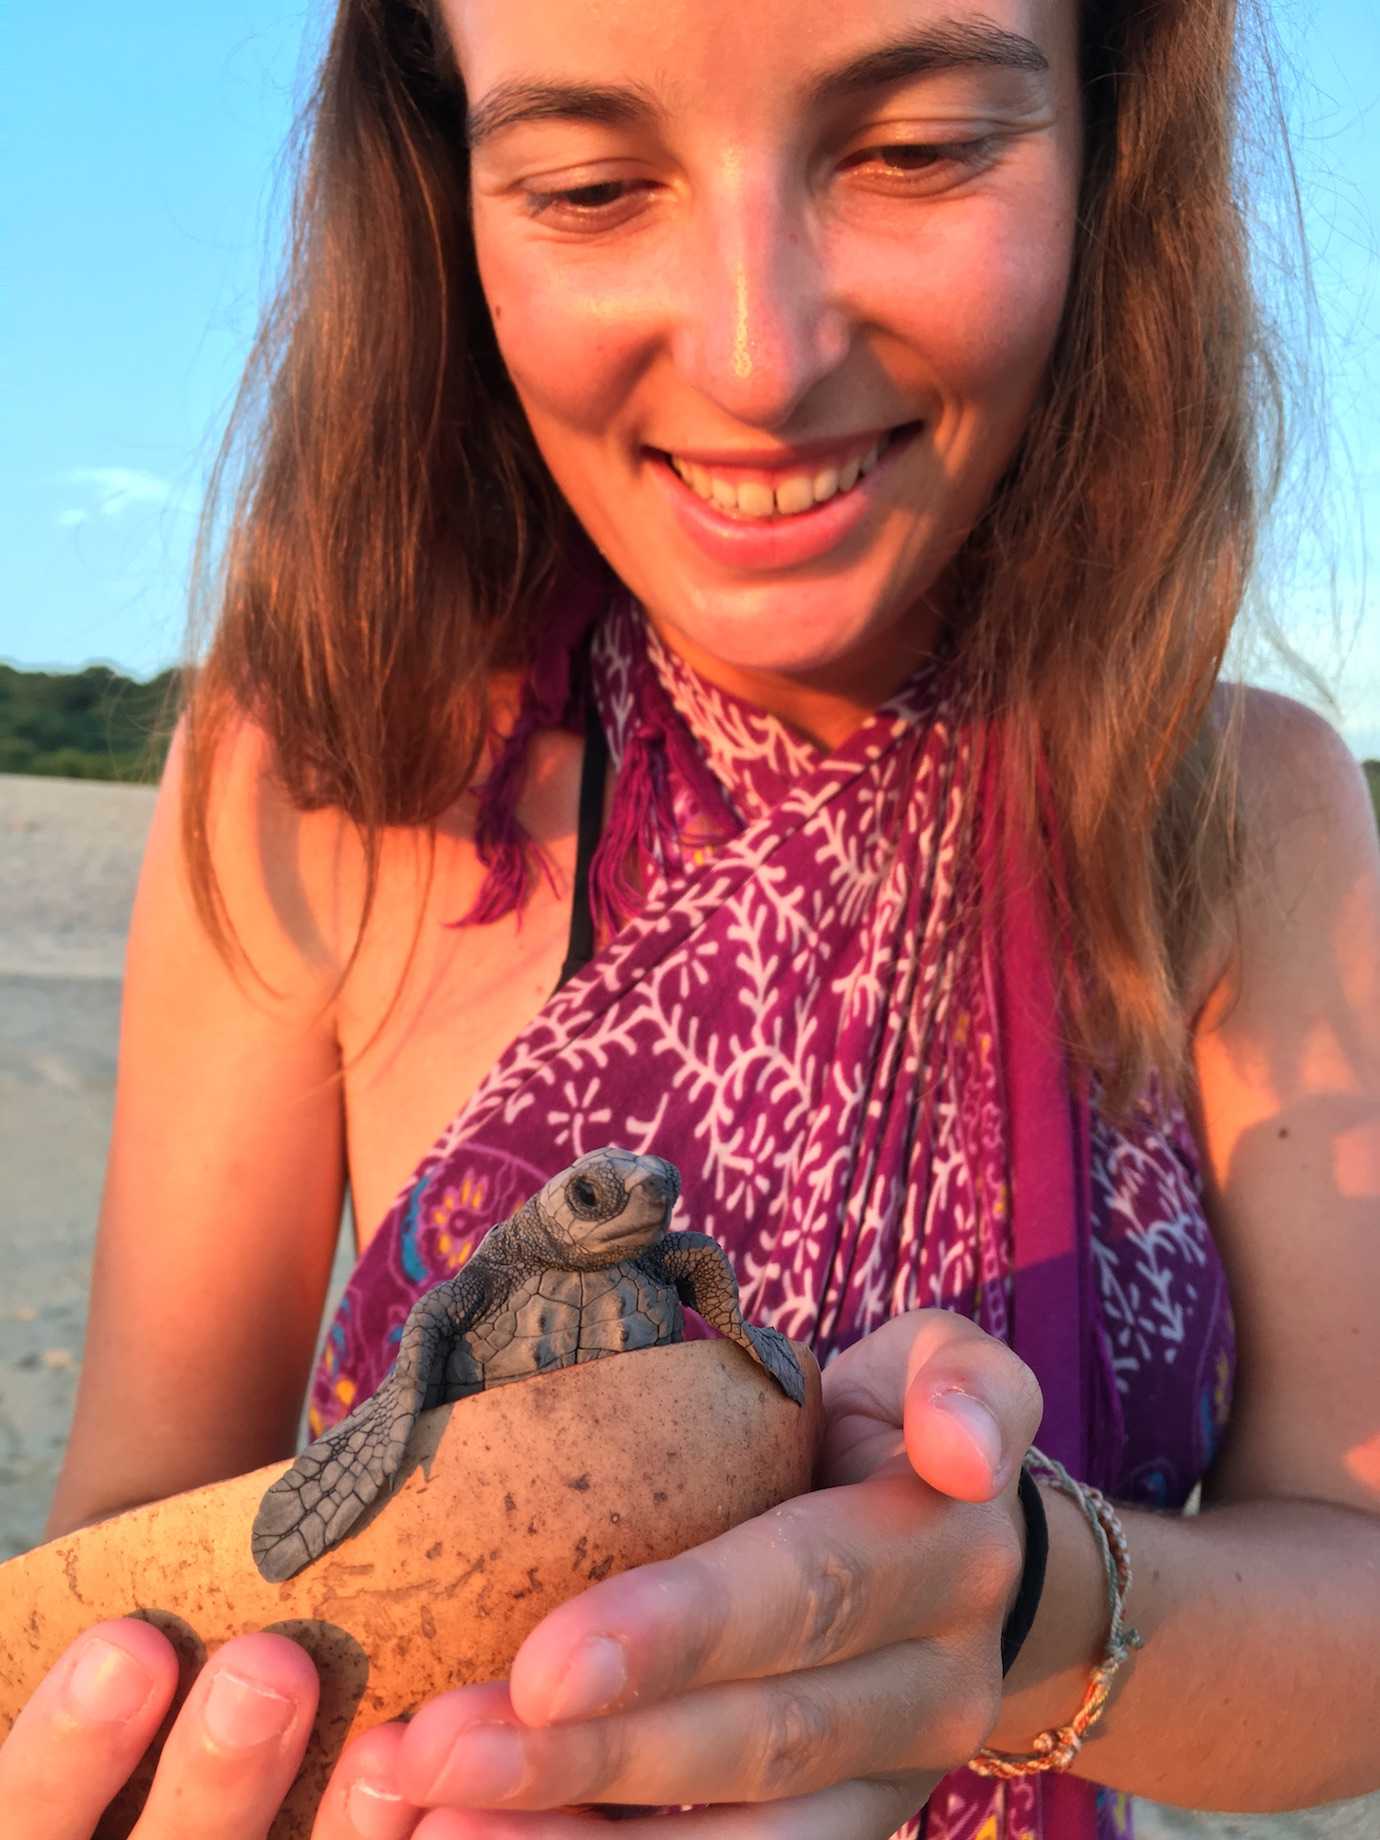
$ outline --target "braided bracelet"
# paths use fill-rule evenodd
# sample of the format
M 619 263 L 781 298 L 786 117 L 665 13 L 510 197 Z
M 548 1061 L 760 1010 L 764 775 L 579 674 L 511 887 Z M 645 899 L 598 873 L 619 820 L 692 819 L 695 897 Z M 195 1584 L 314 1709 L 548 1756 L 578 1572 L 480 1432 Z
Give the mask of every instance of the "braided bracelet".
M 1093 1671 L 1078 1712 L 1068 1725 L 1039 1733 L 1028 1753 L 1006 1753 L 980 1748 L 966 1766 L 978 1775 L 1007 1779 L 1047 1771 L 1067 1771 L 1077 1757 L 1087 1732 L 1105 1710 L 1113 1679 L 1134 1650 L 1144 1646 L 1140 1633 L 1124 1624 L 1123 1615 L 1133 1576 L 1123 1528 L 1114 1508 L 1096 1488 L 1076 1482 L 1062 1465 L 1032 1447 L 1025 1460 L 1024 1469 L 1077 1502 L 1092 1528 L 1105 1569 L 1110 1626 L 1108 1644 L 1103 1659 Z

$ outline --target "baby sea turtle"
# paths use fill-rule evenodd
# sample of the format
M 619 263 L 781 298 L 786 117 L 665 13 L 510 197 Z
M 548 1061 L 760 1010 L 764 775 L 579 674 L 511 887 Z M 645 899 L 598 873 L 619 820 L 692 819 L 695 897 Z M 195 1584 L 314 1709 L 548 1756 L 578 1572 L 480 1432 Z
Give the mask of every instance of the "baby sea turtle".
M 509 1219 L 492 1227 L 463 1268 L 419 1298 L 406 1319 L 396 1361 L 376 1392 L 304 1451 L 264 1495 L 253 1525 L 252 1550 L 259 1572 L 270 1581 L 286 1580 L 339 1541 L 396 1474 L 420 1411 L 554 1368 L 684 1339 L 683 1302 L 748 1352 L 798 1405 L 804 1401 L 804 1379 L 792 1345 L 778 1332 L 743 1320 L 733 1268 L 716 1240 L 699 1232 L 667 1230 L 681 1182 L 676 1167 L 664 1159 L 611 1147 L 587 1154 L 551 1180 Z

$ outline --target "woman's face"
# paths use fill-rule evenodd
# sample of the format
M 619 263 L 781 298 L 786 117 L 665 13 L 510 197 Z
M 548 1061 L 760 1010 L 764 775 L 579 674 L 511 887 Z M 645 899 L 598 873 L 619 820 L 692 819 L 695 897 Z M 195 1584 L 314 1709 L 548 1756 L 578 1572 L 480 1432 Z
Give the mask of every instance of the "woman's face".
M 549 469 L 592 538 L 670 642 L 713 679 L 782 708 L 793 697 L 871 705 L 894 689 L 933 639 L 940 615 L 930 592 L 986 503 L 1028 420 L 1060 321 L 1070 264 L 1082 146 L 1074 0 L 952 0 L 443 0 L 469 102 L 474 230 L 483 284 L 503 356 Z

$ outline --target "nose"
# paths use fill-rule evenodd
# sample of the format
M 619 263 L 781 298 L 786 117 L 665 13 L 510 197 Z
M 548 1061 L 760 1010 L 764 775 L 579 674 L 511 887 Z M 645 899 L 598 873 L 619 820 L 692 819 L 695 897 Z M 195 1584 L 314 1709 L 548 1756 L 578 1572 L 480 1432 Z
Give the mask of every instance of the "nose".
M 779 176 L 732 184 L 702 213 L 672 344 L 677 369 L 699 394 L 718 404 L 732 420 L 768 430 L 788 425 L 811 390 L 842 363 L 850 343 L 849 321 L 803 203 Z
M 660 1157 L 653 1159 L 659 1165 L 668 1202 L 672 1204 L 678 1199 L 681 1191 L 681 1181 L 677 1167 L 669 1161 Z
M 625 1190 L 630 1195 L 636 1189 L 646 1187 L 655 1199 L 669 1209 L 679 1197 L 681 1184 L 678 1170 L 674 1164 L 660 1157 L 650 1155 L 639 1158 L 638 1167 L 625 1179 Z

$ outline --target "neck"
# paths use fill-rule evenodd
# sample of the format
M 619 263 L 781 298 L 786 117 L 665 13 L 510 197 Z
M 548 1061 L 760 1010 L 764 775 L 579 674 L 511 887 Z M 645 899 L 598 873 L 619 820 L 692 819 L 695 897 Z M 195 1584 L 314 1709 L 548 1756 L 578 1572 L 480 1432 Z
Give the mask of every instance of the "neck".
M 819 666 L 791 672 L 768 671 L 730 662 L 699 645 L 679 628 L 644 606 L 644 614 L 662 642 L 706 681 L 770 714 L 828 753 L 838 748 L 884 703 L 895 694 L 936 649 L 943 623 L 938 612 L 926 607 L 921 618 L 909 617 L 902 629 L 888 629 L 865 647 Z

